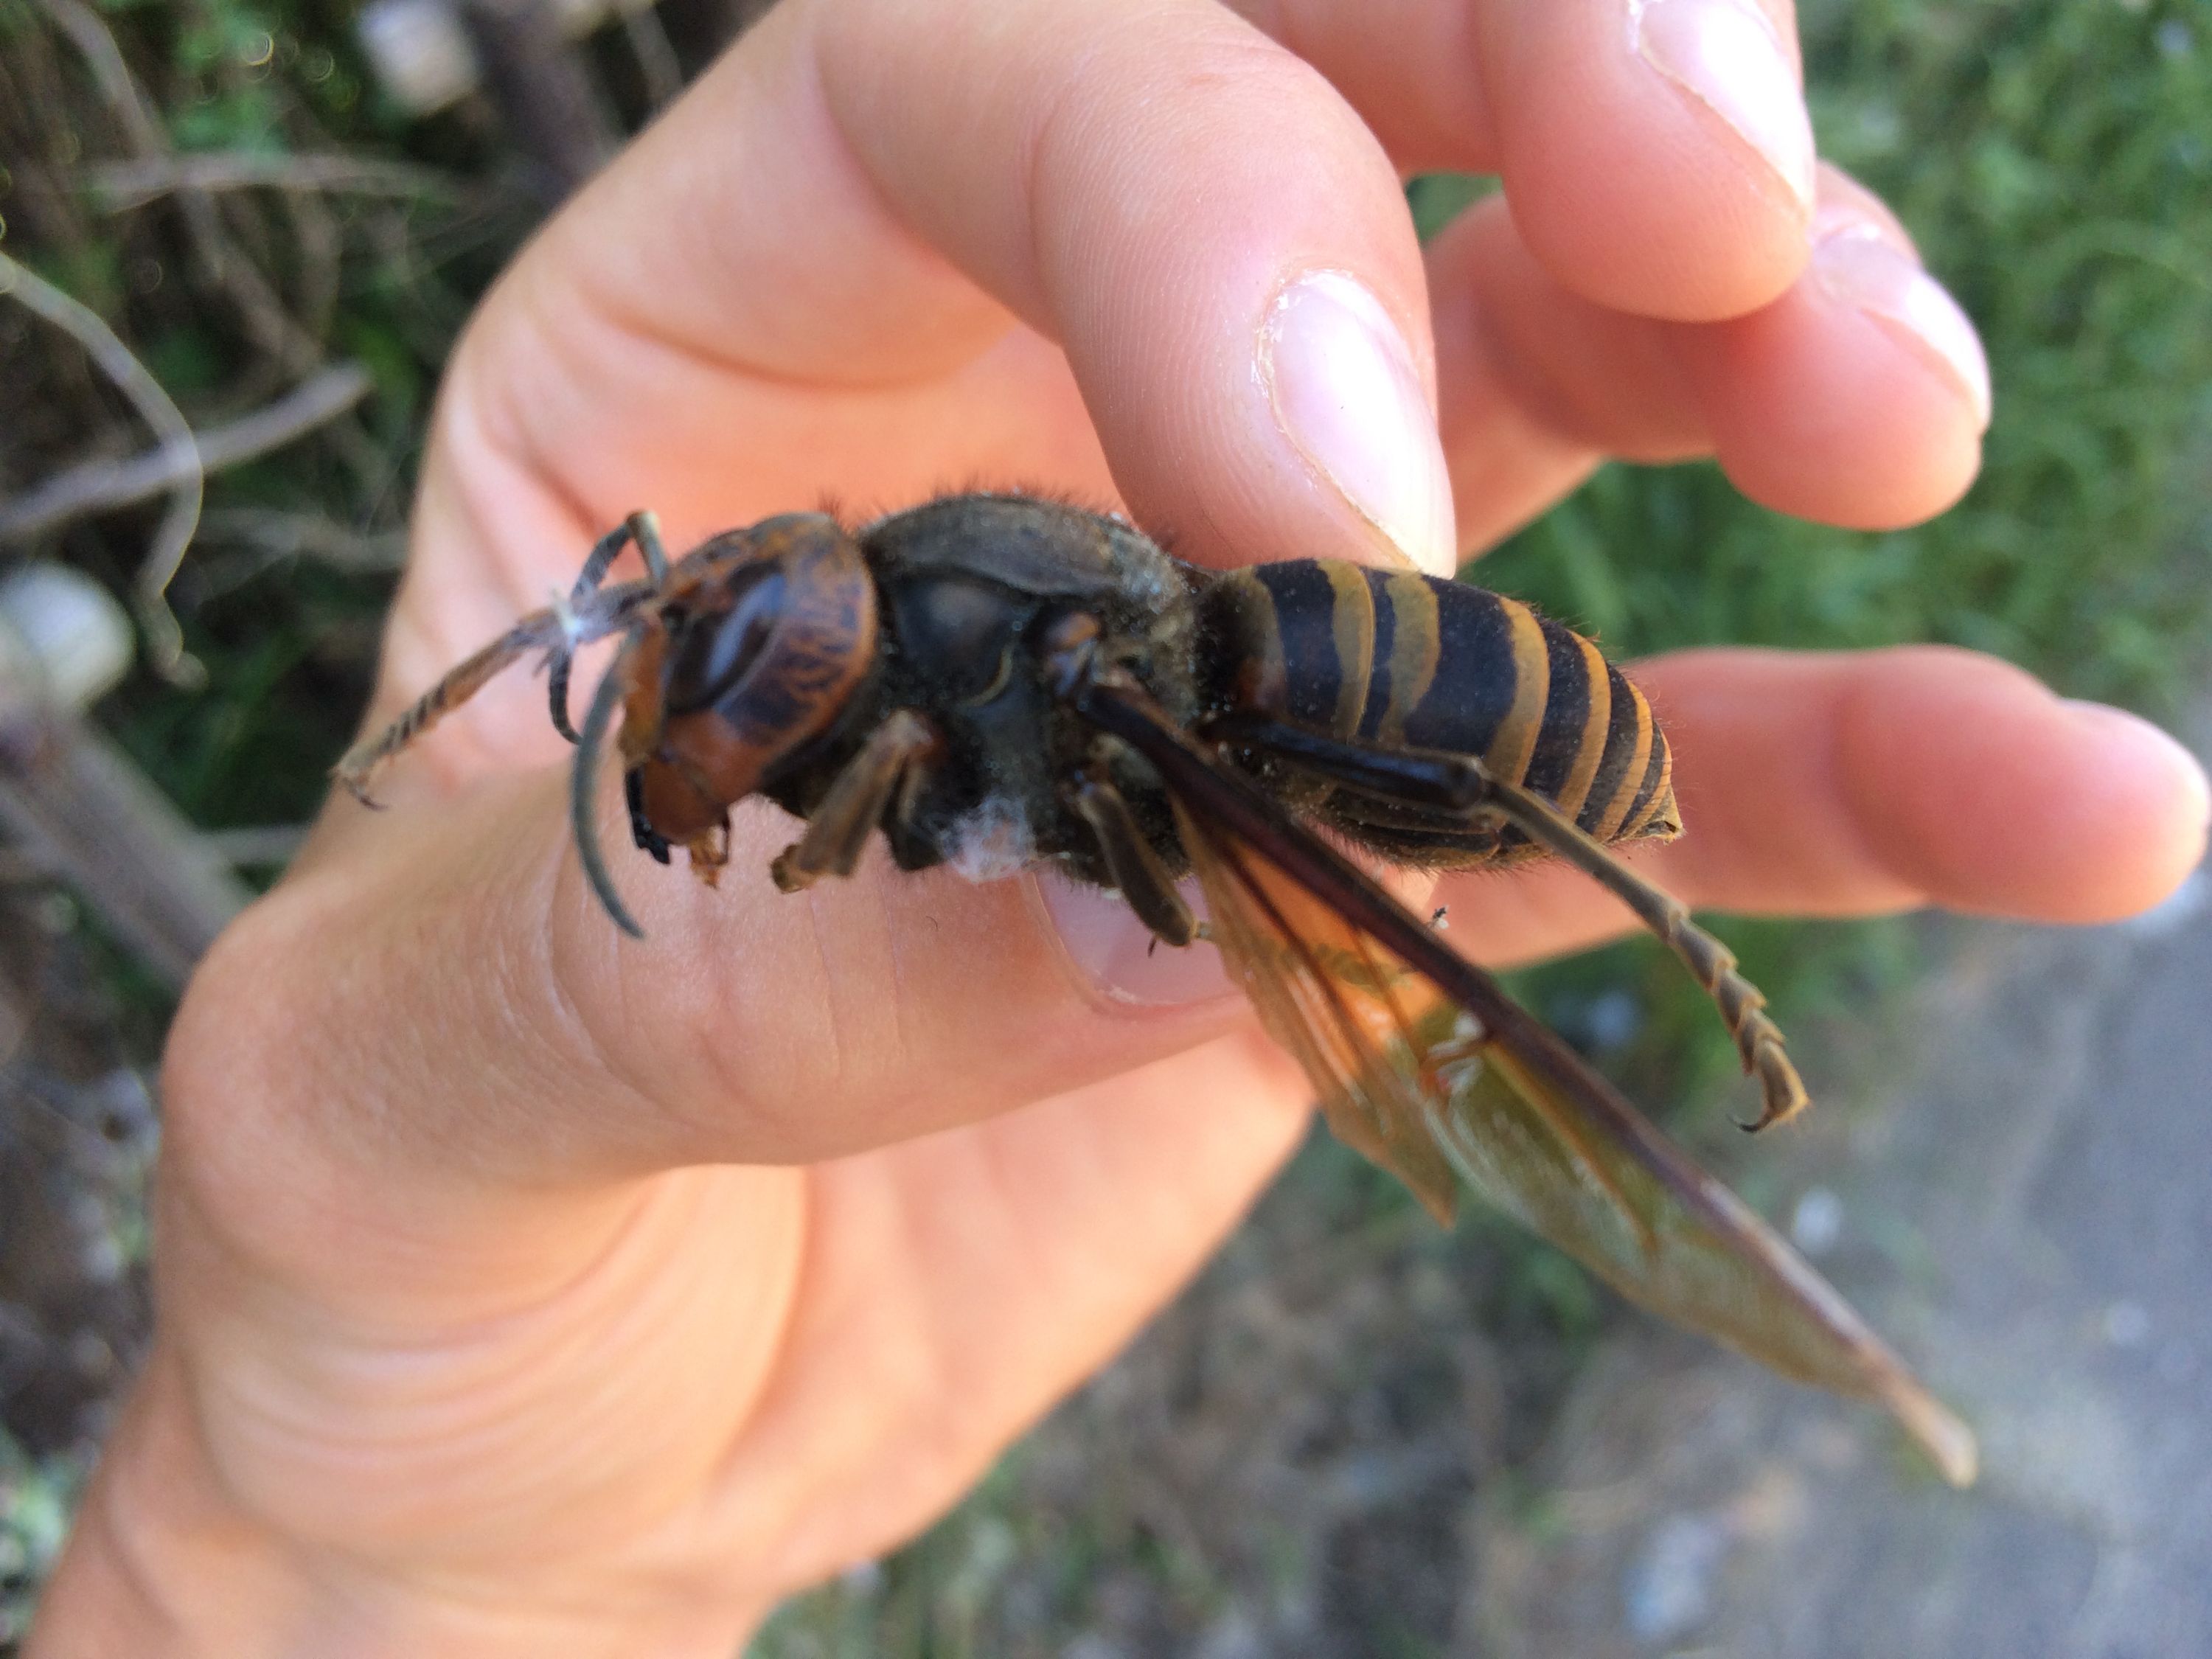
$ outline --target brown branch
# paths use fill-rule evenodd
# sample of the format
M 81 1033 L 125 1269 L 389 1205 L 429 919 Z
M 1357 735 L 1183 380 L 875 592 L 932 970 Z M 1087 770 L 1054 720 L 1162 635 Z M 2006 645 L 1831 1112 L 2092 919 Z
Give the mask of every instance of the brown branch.
M 202 831 L 196 836 L 199 847 L 217 861 L 233 869 L 279 869 L 289 863 L 307 838 L 309 825 L 255 826 Z M 51 849 L 27 845 L 0 847 L 0 888 L 67 881 L 71 872 L 66 862 L 53 856 Z M 0 1015 L 0 1034 L 4 1034 L 4 1015 Z M 0 1035 L 0 1051 L 5 1051 L 4 1035 Z
M 483 68 L 485 89 L 521 149 L 540 169 L 540 183 L 554 200 L 573 191 L 613 154 L 617 139 L 600 89 L 584 54 L 563 37 L 558 15 L 549 0 L 459 0 L 459 14 Z
M 306 841 L 310 829 L 307 824 L 256 826 L 204 832 L 202 839 L 210 850 L 234 868 L 283 866 L 291 861 Z
M 151 969 L 173 985 L 180 985 L 198 957 L 249 896 L 224 860 L 120 751 L 71 715 L 11 702 L 11 688 L 0 684 L 0 828 L 37 863 L 66 879 Z
M 617 0 L 615 5 L 628 45 L 640 70 L 652 108 L 656 112 L 665 109 L 682 93 L 684 82 L 681 68 L 670 38 L 647 0 L 637 4 Z
M 58 874 L 98 910 L 113 933 L 172 985 L 182 984 L 192 964 L 248 896 L 228 865 L 118 749 L 87 726 L 55 690 L 55 675 L 36 646 L 10 627 L 0 634 L 0 831 L 32 864 Z

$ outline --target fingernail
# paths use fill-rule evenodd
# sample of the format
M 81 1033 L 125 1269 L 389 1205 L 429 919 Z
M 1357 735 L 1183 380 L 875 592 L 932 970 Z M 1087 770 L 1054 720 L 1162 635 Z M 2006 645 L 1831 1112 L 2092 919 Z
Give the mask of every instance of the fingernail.
M 1107 1001 L 1129 1007 L 1181 1006 L 1229 994 L 1235 990 L 1215 946 L 1200 939 L 1180 949 L 1158 942 L 1117 893 L 1077 883 L 1047 870 L 1035 875 L 1033 885 L 1073 965 Z M 1202 902 L 1193 882 L 1182 888 L 1185 899 L 1198 909 Z
M 1954 298 L 1908 253 L 1872 226 L 1859 222 L 1820 238 L 1813 250 L 1813 265 L 1824 288 L 1882 324 L 1952 381 L 1972 410 L 1978 428 L 1986 428 L 1990 416 L 1991 387 L 1987 360 L 1974 326 Z
M 1382 306 L 1364 285 L 1346 272 L 1323 270 L 1301 276 L 1279 292 L 1265 319 L 1259 343 L 1258 367 L 1277 420 L 1291 443 L 1390 549 L 1429 574 L 1449 576 L 1457 566 L 1450 487 L 1434 414 L 1409 345 Z
M 1806 209 L 1815 197 L 1815 152 L 1813 131 L 1792 60 L 1768 16 L 1748 0 L 1630 0 L 1634 49 L 1650 64 L 1706 106 L 1749 145 Z

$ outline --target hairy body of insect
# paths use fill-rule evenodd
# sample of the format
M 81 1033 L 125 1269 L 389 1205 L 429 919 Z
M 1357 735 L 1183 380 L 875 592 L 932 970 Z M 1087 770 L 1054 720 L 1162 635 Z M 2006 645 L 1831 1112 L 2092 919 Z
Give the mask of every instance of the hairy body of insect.
M 375 770 L 507 665 L 536 650 L 550 661 L 553 722 L 580 744 L 570 800 L 580 858 L 609 914 L 635 935 L 596 840 L 598 764 L 616 725 L 635 841 L 663 863 L 678 845 L 710 882 L 727 862 L 729 807 L 762 794 L 805 822 L 771 872 L 786 891 L 850 872 L 878 830 L 902 868 L 948 865 L 981 880 L 1042 859 L 1121 894 L 1163 942 L 1218 944 L 1274 1035 L 1306 1067 L 1334 1129 L 1448 1217 L 1462 1177 L 1637 1298 L 1802 1378 L 1884 1401 L 1955 1480 L 1971 1475 L 1972 1439 L 1801 1261 L 1476 969 L 1309 825 L 1401 863 L 1452 869 L 1545 854 L 1563 857 L 1623 899 L 1711 994 L 1763 1095 L 1757 1127 L 1800 1110 L 1807 1096 L 1759 995 L 1721 945 L 1607 849 L 1679 833 L 1668 746 L 1641 693 L 1587 641 L 1509 599 L 1457 583 L 1308 559 L 1219 574 L 1180 563 L 1120 520 L 1024 495 L 950 496 L 851 532 L 824 514 L 790 514 L 712 538 L 672 565 L 642 514 L 595 546 L 566 605 L 523 619 L 344 758 L 336 775 L 363 799 Z M 579 732 L 568 722 L 568 665 L 578 645 L 612 635 L 621 644 Z M 634 541 L 648 568 L 644 580 L 606 586 L 609 566 Z M 1202 929 L 1175 884 L 1194 868 L 1212 914 Z
M 376 767 L 525 649 L 552 651 L 555 722 L 568 730 L 566 659 L 576 639 L 622 630 L 628 641 L 595 708 L 602 731 L 617 700 L 635 839 L 662 862 L 678 844 L 710 878 L 723 866 L 729 805 L 758 793 L 810 823 L 775 867 L 787 889 L 849 872 L 878 827 L 903 869 L 946 863 L 981 879 L 1042 858 L 1121 893 L 1168 943 L 1188 944 L 1192 923 L 1172 884 L 1190 866 L 1157 770 L 1127 744 L 1104 735 L 1053 684 L 1054 624 L 1090 617 L 1089 661 L 1131 680 L 1171 723 L 1208 733 L 1285 805 L 1395 861 L 1453 869 L 1549 850 L 1573 860 L 1621 893 L 1716 996 L 1765 1095 L 1761 1125 L 1794 1114 L 1807 1098 L 1757 993 L 1685 912 L 1601 851 L 1607 844 L 1678 834 L 1669 749 L 1642 694 L 1586 640 L 1511 599 L 1461 583 L 1311 559 L 1217 574 L 1180 563 L 1119 521 L 1034 497 L 969 495 L 938 501 L 849 535 L 826 515 L 789 515 L 714 538 L 670 568 L 647 519 L 635 520 L 595 548 L 564 616 L 543 612 L 464 665 L 337 773 L 358 793 Z M 579 767 L 579 842 L 611 915 L 637 932 L 603 870 L 588 817 L 596 743 Z M 604 570 L 634 537 L 661 574 L 641 586 L 600 587 Z

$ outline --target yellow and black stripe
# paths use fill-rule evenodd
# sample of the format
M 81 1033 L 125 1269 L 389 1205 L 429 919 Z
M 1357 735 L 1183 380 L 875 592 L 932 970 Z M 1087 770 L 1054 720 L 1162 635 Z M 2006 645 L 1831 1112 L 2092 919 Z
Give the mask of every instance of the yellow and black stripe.
M 1584 831 L 1607 842 L 1672 834 L 1680 827 L 1671 787 L 1671 752 L 1644 696 L 1587 640 L 1515 600 L 1469 585 L 1334 562 L 1302 560 L 1247 568 L 1217 577 L 1206 597 L 1206 628 L 1214 651 L 1216 702 L 1264 710 L 1345 738 L 1476 756 L 1493 775 L 1550 799 Z M 1457 830 L 1412 809 L 1380 813 L 1368 802 L 1346 830 L 1387 852 L 1449 862 L 1496 855 L 1519 844 L 1518 835 Z

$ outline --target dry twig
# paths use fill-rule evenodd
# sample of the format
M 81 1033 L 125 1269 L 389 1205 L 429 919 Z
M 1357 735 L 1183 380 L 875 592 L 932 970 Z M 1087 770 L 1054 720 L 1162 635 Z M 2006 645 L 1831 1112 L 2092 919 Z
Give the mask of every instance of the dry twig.
M 196 256 L 209 279 L 230 295 L 254 341 L 295 373 L 304 373 L 321 359 L 321 347 L 288 313 L 265 277 L 236 245 L 224 226 L 212 194 L 188 185 L 178 191 Z M 82 54 L 112 113 L 141 159 L 160 160 L 171 155 L 167 136 L 153 116 L 111 32 L 97 14 L 77 0 L 39 0 L 51 20 Z
M 82 515 L 125 506 L 180 486 L 195 472 L 204 476 L 251 459 L 293 441 L 353 407 L 372 390 L 371 378 L 360 364 L 348 361 L 325 368 L 283 396 L 242 417 L 198 434 L 188 433 L 190 450 L 167 441 L 155 450 L 116 461 L 90 462 L 69 469 L 10 501 L 0 501 L 0 540 L 27 540 Z
M 347 574 L 389 574 L 403 564 L 408 542 L 404 530 L 365 531 L 350 527 L 317 512 L 253 508 L 213 510 L 204 516 L 200 536 L 202 547 L 217 541 L 244 544 L 249 550 L 223 557 L 203 552 L 194 563 L 195 594 L 200 603 L 235 590 L 292 559 L 311 559 Z
M 0 252 L 0 291 L 76 339 L 162 441 L 158 458 L 169 475 L 172 496 L 137 580 L 136 602 L 153 667 L 175 683 L 197 684 L 205 671 L 183 651 L 182 632 L 165 596 L 197 526 L 204 495 L 204 471 L 198 447 L 189 424 L 161 385 L 98 314 Z
M 467 193 L 459 182 L 434 170 L 398 161 L 342 154 L 263 154 L 246 152 L 202 152 L 185 155 L 150 155 L 127 161 L 95 163 L 83 169 L 80 180 L 106 211 L 120 211 L 141 206 L 173 191 L 217 191 L 265 187 L 289 192 L 322 192 L 459 203 Z
M 486 90 L 521 147 L 540 170 L 540 184 L 556 198 L 566 196 L 599 168 L 612 154 L 618 141 L 599 86 L 584 55 L 564 37 L 557 15 L 547 0 L 459 0 L 459 15 L 483 70 Z
M 625 39 L 640 70 L 653 109 L 664 110 L 682 92 L 684 83 L 681 67 L 669 37 L 650 3 L 619 3 L 617 7 Z

